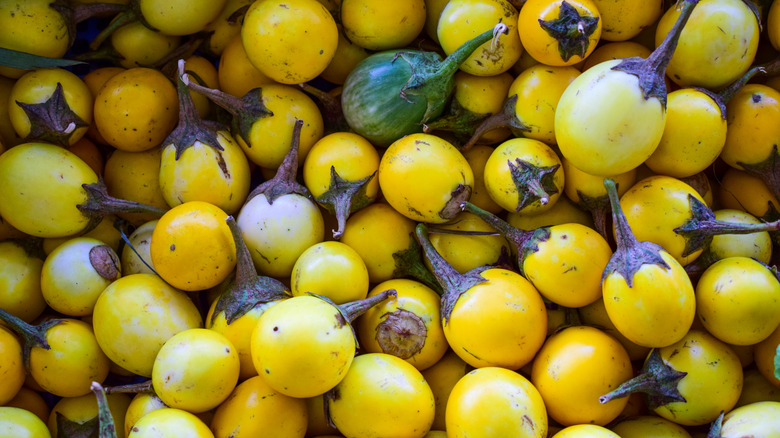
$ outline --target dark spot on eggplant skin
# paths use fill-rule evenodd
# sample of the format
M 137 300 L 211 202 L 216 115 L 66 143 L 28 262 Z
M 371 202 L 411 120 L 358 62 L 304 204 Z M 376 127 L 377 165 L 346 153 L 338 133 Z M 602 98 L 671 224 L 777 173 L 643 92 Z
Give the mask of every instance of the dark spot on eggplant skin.
M 523 415 L 523 422 L 525 423 L 527 422 L 532 430 L 536 429 L 535 428 L 534 422 L 532 420 L 528 415 Z
M 756 103 L 762 102 L 761 101 L 762 99 L 760 94 L 758 93 L 754 93 L 751 97 L 753 102 Z
M 170 247 L 170 251 L 175 251 L 175 244 L 172 244 Z

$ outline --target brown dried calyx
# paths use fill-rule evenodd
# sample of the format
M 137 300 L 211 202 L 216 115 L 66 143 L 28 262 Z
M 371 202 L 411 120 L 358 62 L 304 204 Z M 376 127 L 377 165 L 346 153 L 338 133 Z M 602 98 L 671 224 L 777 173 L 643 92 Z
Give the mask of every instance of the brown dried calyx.
M 427 329 L 422 319 L 414 313 L 405 309 L 398 309 L 394 311 L 386 314 L 384 320 L 376 327 L 376 340 L 383 352 L 389 354 L 396 356 L 402 359 L 408 359 L 415 355 L 423 348 L 427 334 Z

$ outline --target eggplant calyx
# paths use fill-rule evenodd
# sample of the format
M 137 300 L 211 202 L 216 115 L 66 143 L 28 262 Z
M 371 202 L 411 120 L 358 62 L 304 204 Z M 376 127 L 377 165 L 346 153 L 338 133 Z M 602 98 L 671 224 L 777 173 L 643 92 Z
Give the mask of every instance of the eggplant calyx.
M 86 193 L 86 200 L 82 203 L 76 206 L 88 220 L 87 226 L 82 230 L 82 234 L 90 231 L 96 227 L 102 220 L 104 216 L 111 214 L 130 213 L 146 213 L 160 217 L 167 211 L 157 207 L 148 205 L 133 201 L 116 198 L 108 194 L 107 188 L 103 179 L 99 177 L 97 183 L 83 184 L 82 187 Z
M 463 210 L 476 215 L 500 233 L 513 247 L 517 255 L 517 264 L 522 274 L 523 271 L 523 263 L 525 258 L 539 250 L 538 245 L 542 242 L 549 240 L 551 234 L 549 227 L 543 227 L 532 230 L 524 230 L 517 228 L 495 215 L 469 202 L 464 202 L 462 205 Z
M 433 268 L 433 273 L 437 280 L 441 285 L 443 289 L 441 304 L 441 314 L 445 325 L 448 323 L 453 309 L 460 296 L 474 286 L 487 281 L 480 273 L 492 267 L 488 266 L 478 267 L 461 274 L 441 256 L 433 246 L 428 237 L 428 231 L 425 224 L 419 223 L 415 230 L 417 239 L 423 250 L 423 252 Z
M 675 233 L 681 235 L 685 238 L 685 248 L 681 256 L 685 257 L 701 249 L 705 249 L 712 242 L 714 235 L 731 234 L 748 234 L 765 231 L 780 231 L 780 220 L 772 222 L 766 222 L 755 224 L 729 222 L 717 220 L 712 210 L 697 198 L 689 194 L 688 196 L 692 217 L 688 219 L 680 226 L 674 229 Z
M 599 397 L 599 402 L 603 404 L 615 399 L 627 396 L 636 392 L 646 393 L 648 398 L 648 406 L 651 410 L 675 402 L 686 402 L 684 396 L 679 392 L 678 383 L 689 373 L 676 370 L 665 363 L 657 349 L 653 349 L 643 367 L 641 373 L 618 386 L 616 389 L 605 395 Z
M 36 325 L 29 324 L 20 318 L 1 308 L 0 309 L 0 321 L 4 322 L 6 326 L 12 330 L 23 339 L 23 362 L 29 373 L 30 367 L 30 355 L 32 348 L 38 347 L 47 350 L 51 348 L 47 340 L 47 333 L 50 328 L 64 321 L 60 319 L 51 319 Z
M 25 137 L 25 141 L 38 140 L 68 146 L 71 138 L 78 128 L 85 128 L 90 125 L 73 111 L 67 102 L 64 93 L 62 84 L 58 82 L 53 93 L 42 103 L 33 103 L 15 102 L 26 114 L 30 123 L 30 133 Z
M 286 155 L 273 178 L 257 186 L 248 196 L 247 201 L 260 194 L 264 194 L 271 206 L 279 196 L 290 194 L 296 194 L 311 199 L 312 197 L 308 189 L 297 181 L 298 159 L 298 154 L 300 142 L 300 137 L 303 124 L 303 120 L 297 119 L 293 128 L 292 140 L 290 149 Z
M 259 276 L 254 265 L 249 251 L 245 243 L 240 230 L 236 221 L 232 216 L 227 216 L 226 222 L 230 230 L 236 246 L 237 261 L 236 274 L 225 291 L 218 297 L 211 319 L 212 325 L 218 315 L 222 312 L 228 325 L 236 320 L 257 306 L 291 297 L 289 290 L 279 281 L 270 277 Z
M 780 159 L 778 159 L 778 145 L 775 144 L 767 158 L 763 161 L 758 163 L 750 163 L 738 162 L 737 164 L 741 166 L 748 173 L 761 179 L 767 186 L 773 195 L 780 200 Z
M 584 58 L 588 50 L 590 43 L 589 38 L 595 32 L 598 27 L 599 20 L 598 16 L 581 15 L 574 7 L 564 0 L 559 7 L 558 18 L 547 20 L 538 19 L 538 21 L 541 27 L 553 38 L 558 41 L 558 49 L 560 57 L 563 61 L 567 61 L 574 55 Z
M 405 278 L 410 277 L 424 284 L 434 290 L 437 294 L 442 295 L 443 291 L 441 285 L 437 282 L 436 278 L 426 267 L 422 258 L 421 248 L 414 235 L 414 233 L 410 233 L 410 244 L 407 249 L 393 253 L 393 257 L 395 264 L 395 268 L 392 274 L 392 278 Z
M 399 57 L 408 63 L 411 71 L 411 75 L 400 91 L 400 96 L 404 99 L 411 102 L 408 96 L 415 95 L 420 95 L 424 97 L 427 105 L 426 110 L 420 123 L 425 124 L 435 115 L 440 113 L 452 89 L 454 73 L 459 67 L 479 46 L 492 39 L 491 50 L 497 44 L 499 35 L 508 33 L 508 26 L 499 22 L 495 27 L 480 34 L 463 44 L 442 61 L 437 53 L 430 52 L 412 51 L 398 52 L 393 58 L 394 63 Z
M 609 275 L 616 274 L 623 276 L 629 288 L 633 286 L 633 280 L 635 273 L 641 269 L 643 265 L 654 264 L 666 269 L 671 269 L 667 262 L 662 258 L 661 253 L 666 251 L 660 246 L 648 241 L 639 242 L 633 233 L 620 205 L 614 180 L 605 177 L 604 184 L 609 196 L 616 237 L 617 248 L 610 259 L 602 275 L 602 283 Z
M 518 212 L 537 201 L 542 205 L 548 204 L 551 195 L 559 193 L 559 188 L 555 186 L 554 178 L 556 171 L 560 168 L 560 164 L 556 164 L 551 166 L 537 166 L 528 161 L 517 158 L 513 164 L 510 159 L 507 162 L 510 173 L 518 194 L 518 201 L 515 211 Z
M 462 106 L 457 99 L 453 99 L 447 114 L 439 117 L 430 122 L 423 125 L 423 133 L 429 133 L 439 131 L 448 132 L 452 133 L 458 143 L 462 145 L 470 139 L 477 128 L 486 120 L 492 117 L 491 113 L 478 114 Z M 460 146 L 459 150 L 464 151 L 464 146 Z
M 246 142 L 247 147 L 251 148 L 253 144 L 247 139 L 251 138 L 251 131 L 255 123 L 262 118 L 269 117 L 275 115 L 264 104 L 262 96 L 262 86 L 248 91 L 241 99 L 218 89 L 212 89 L 199 84 L 191 80 L 188 73 L 181 75 L 181 80 L 187 88 L 197 92 L 205 96 L 210 100 L 224 109 L 233 116 L 232 126 L 237 134 Z
M 218 138 L 218 130 L 226 130 L 211 123 L 205 123 L 200 117 L 189 93 L 189 91 L 182 78 L 184 74 L 184 60 L 180 59 L 178 64 L 179 72 L 177 76 L 177 92 L 179 100 L 179 123 L 175 128 L 162 143 L 164 147 L 173 146 L 175 149 L 175 160 L 178 161 L 185 150 L 193 146 L 198 142 L 213 148 L 220 152 L 224 150 Z M 222 164 L 220 167 L 225 168 Z M 221 154 L 218 155 L 222 159 Z
M 346 221 L 351 213 L 356 211 L 372 203 L 374 199 L 366 195 L 366 190 L 369 182 L 373 179 L 377 172 L 375 170 L 372 174 L 354 181 L 345 179 L 340 176 L 334 166 L 331 166 L 331 175 L 329 189 L 315 199 L 316 201 L 327 209 L 331 213 L 336 215 L 338 226 L 337 230 L 332 230 L 334 239 L 339 240 L 343 233 L 346 225 Z
M 667 92 L 664 78 L 666 69 L 676 48 L 680 35 L 694 8 L 700 0 L 683 0 L 679 16 L 661 44 L 654 50 L 648 58 L 634 57 L 627 58 L 612 68 L 612 70 L 621 71 L 637 76 L 639 80 L 639 86 L 642 91 L 645 101 L 654 98 L 659 100 L 664 108 L 666 108 Z
M 468 141 L 461 147 L 461 151 L 467 151 L 486 133 L 491 130 L 504 127 L 508 127 L 517 137 L 521 137 L 523 132 L 531 132 L 531 127 L 525 124 L 517 115 L 516 108 L 518 97 L 516 93 L 505 100 L 501 111 L 483 119 L 479 126 L 472 130 L 472 134 Z

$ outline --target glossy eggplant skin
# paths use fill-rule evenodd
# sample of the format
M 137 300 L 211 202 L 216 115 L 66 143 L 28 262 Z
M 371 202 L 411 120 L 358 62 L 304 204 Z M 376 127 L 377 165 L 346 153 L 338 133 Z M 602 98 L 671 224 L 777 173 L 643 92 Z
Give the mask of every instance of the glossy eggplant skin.
M 431 52 L 408 51 L 408 52 L 387 51 L 376 53 L 368 57 L 355 67 L 346 80 L 342 92 L 342 110 L 349 126 L 376 146 L 384 148 L 405 135 L 422 131 L 430 97 L 414 93 L 412 80 L 415 70 L 426 67 L 416 63 L 414 69 L 410 60 L 415 61 L 430 58 L 432 64 L 441 64 L 441 59 L 438 54 Z M 442 113 L 445 98 L 438 102 L 431 102 L 433 110 L 427 117 L 433 119 Z M 442 85 L 445 96 L 450 96 L 455 83 L 450 76 Z

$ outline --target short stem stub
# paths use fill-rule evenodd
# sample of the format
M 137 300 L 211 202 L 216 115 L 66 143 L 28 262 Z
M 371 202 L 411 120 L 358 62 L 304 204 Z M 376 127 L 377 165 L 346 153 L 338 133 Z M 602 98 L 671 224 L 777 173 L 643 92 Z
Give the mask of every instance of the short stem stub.
M 425 224 L 421 223 L 416 226 L 416 233 L 417 239 L 422 248 L 425 255 L 433 269 L 433 274 L 441 285 L 443 290 L 441 308 L 441 313 L 445 324 L 449 322 L 449 319 L 455 304 L 461 295 L 474 286 L 487 280 L 479 274 L 490 267 L 479 267 L 461 274 L 441 256 L 433 246 L 428 237 L 428 232 Z
M 91 265 L 101 277 L 108 281 L 113 281 L 119 278 L 121 273 L 120 268 L 120 262 L 116 254 L 110 246 L 103 244 L 91 248 L 88 255 Z
M 599 398 L 599 402 L 603 404 L 615 399 L 625 397 L 636 392 L 647 393 L 648 407 L 652 410 L 673 402 L 686 402 L 685 398 L 681 395 L 678 389 L 678 382 L 686 376 L 687 372 L 678 371 L 665 364 L 659 353 L 658 349 L 653 349 L 644 365 L 640 374 L 618 386 L 615 390 Z
M 226 323 L 230 324 L 257 306 L 291 297 L 289 290 L 279 281 L 270 277 L 262 277 L 258 275 L 249 252 L 236 221 L 232 216 L 228 216 L 226 220 L 236 245 L 237 263 L 235 278 L 230 282 L 228 288 L 218 297 L 212 316 L 212 324 L 220 312 L 224 312 Z
M 438 212 L 438 216 L 446 221 L 453 219 L 461 210 L 461 204 L 469 199 L 473 190 L 471 186 L 462 184 L 458 184 L 455 190 L 451 191 L 451 197 L 446 203 L 442 210 Z

